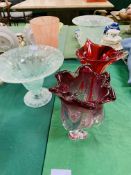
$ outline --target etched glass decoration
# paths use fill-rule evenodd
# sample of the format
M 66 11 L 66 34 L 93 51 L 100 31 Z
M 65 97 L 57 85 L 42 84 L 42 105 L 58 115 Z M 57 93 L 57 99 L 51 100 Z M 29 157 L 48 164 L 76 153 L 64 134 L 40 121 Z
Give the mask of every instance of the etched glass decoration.
M 49 46 L 44 46 L 31 45 L 27 46 L 13 49 L 8 51 L 1 55 L 0 56 L 0 79 L 4 81 L 4 82 L 13 83 L 22 83 L 29 92 L 25 95 L 24 100 L 25 104 L 28 106 L 36 108 L 45 105 L 51 100 L 52 94 L 46 88 L 42 88 L 44 78 L 54 73 L 63 63 L 64 58 L 62 53 L 57 49 Z

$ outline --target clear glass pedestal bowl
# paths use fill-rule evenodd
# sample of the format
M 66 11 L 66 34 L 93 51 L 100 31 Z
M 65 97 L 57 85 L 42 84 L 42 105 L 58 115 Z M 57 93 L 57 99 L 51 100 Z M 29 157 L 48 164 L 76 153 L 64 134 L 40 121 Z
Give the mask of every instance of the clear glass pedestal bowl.
M 35 108 L 40 107 L 45 105 L 50 101 L 52 96 L 51 92 L 48 91 L 48 89 L 42 87 L 44 80 L 44 78 L 52 74 L 59 69 L 62 64 L 63 64 L 64 58 L 63 54 L 57 49 L 49 46 L 40 45 L 42 46 L 33 45 L 29 45 L 31 46 L 20 47 L 22 48 L 16 48 L 6 52 L 4 54 L 0 55 L 0 79 L 5 82 L 10 83 L 22 83 L 24 86 L 28 91 L 24 97 L 24 101 L 27 106 L 33 107 Z

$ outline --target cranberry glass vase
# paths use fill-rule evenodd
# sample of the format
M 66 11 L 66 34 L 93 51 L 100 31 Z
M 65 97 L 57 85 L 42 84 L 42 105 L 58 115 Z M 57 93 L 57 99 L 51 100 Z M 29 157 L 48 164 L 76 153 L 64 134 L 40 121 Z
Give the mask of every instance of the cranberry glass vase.
M 81 63 L 83 64 L 87 64 L 91 66 L 94 72 L 100 73 L 104 72 L 107 67 L 111 64 L 121 59 L 123 59 L 128 55 L 127 51 L 121 50 L 115 50 L 112 48 L 108 46 L 101 45 L 95 44 L 92 41 L 88 40 L 87 40 L 84 46 L 77 50 L 76 53 L 77 57 L 79 58 Z
M 67 71 L 62 71 L 57 73 L 56 76 L 58 83 L 55 88 L 50 88 L 50 91 L 54 93 L 60 97 L 61 101 L 62 108 L 61 113 L 61 117 L 64 128 L 69 131 L 69 136 L 70 138 L 75 140 L 80 139 L 84 139 L 87 137 L 87 133 L 82 129 L 91 127 L 94 124 L 98 122 L 103 119 L 104 114 L 103 111 L 103 104 L 107 102 L 109 102 L 115 100 L 115 94 L 113 90 L 110 85 L 110 77 L 108 73 L 107 72 L 100 74 L 98 74 L 91 69 L 88 65 L 84 65 L 80 67 L 79 67 L 75 73 L 71 73 Z

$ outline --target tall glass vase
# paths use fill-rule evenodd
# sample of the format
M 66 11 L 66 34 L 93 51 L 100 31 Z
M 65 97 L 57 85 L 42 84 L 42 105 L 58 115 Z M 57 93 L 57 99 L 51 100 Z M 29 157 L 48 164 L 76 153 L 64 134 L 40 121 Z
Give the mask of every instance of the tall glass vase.
M 50 89 L 50 91 L 54 93 L 60 97 L 61 101 L 61 117 L 62 123 L 65 129 L 69 131 L 69 137 L 73 140 L 81 139 L 85 139 L 87 136 L 87 132 L 82 129 L 87 128 L 89 128 L 95 124 L 99 123 L 103 118 L 104 117 L 103 106 L 104 103 L 109 102 L 115 100 L 115 94 L 113 90 L 110 85 L 110 77 L 108 73 L 107 72 L 100 74 L 98 74 L 91 69 L 88 65 L 84 65 L 84 66 L 79 67 L 75 73 L 71 73 L 67 71 L 63 71 L 58 73 L 56 76 L 58 83 L 55 87 Z

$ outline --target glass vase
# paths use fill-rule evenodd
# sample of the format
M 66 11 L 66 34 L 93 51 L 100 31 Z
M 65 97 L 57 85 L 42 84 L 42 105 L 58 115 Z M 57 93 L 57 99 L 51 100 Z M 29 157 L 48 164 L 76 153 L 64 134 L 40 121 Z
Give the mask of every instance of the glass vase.
M 32 19 L 31 21 L 30 19 L 30 25 L 33 33 L 34 39 L 36 44 L 41 45 L 48 45 L 53 47 L 58 48 L 58 44 L 59 28 L 59 18 L 52 16 L 40 16 L 42 17 L 37 17 Z
M 85 66 L 80 66 L 75 73 L 73 73 L 66 71 L 58 72 L 56 76 L 58 83 L 54 88 L 50 88 L 50 91 L 54 93 L 60 97 L 61 101 L 61 117 L 64 128 L 69 131 L 69 136 L 72 140 L 85 139 L 87 136 L 87 132 L 82 129 L 87 128 L 91 128 L 94 124 L 98 124 L 103 118 L 104 117 L 103 106 L 104 103 L 109 102 L 115 100 L 115 94 L 113 90 L 110 85 L 110 77 L 108 73 L 107 72 L 100 74 L 98 74 L 91 69 L 88 65 L 83 65 Z
M 100 73 L 104 72 L 107 67 L 113 63 L 121 59 L 124 59 L 128 54 L 128 52 L 124 50 L 115 50 L 111 47 L 102 45 L 99 45 L 94 43 L 90 40 L 88 39 L 85 43 L 83 47 L 82 47 L 76 51 L 76 54 L 78 58 L 82 64 L 89 64 L 87 65 L 91 66 L 92 70 L 98 73 Z
M 72 23 L 73 21 L 73 24 L 77 25 L 79 30 L 80 30 L 79 36 L 80 34 L 79 43 L 82 47 L 85 43 L 87 39 L 89 39 L 98 44 L 101 42 L 101 39 L 103 35 L 103 33 L 105 26 L 106 26 L 113 22 L 113 20 L 107 17 L 98 15 L 82 15 L 84 16 L 80 16 L 73 18 Z
M 65 129 L 69 131 L 69 138 L 73 140 L 82 139 L 83 139 L 87 138 L 88 134 L 87 133 L 83 128 L 89 128 L 96 123 L 96 124 L 103 120 L 104 115 L 103 110 L 103 105 L 98 105 L 95 109 L 91 110 L 81 107 L 76 106 L 71 104 L 66 103 L 65 101 L 61 99 L 61 115 L 62 123 Z

